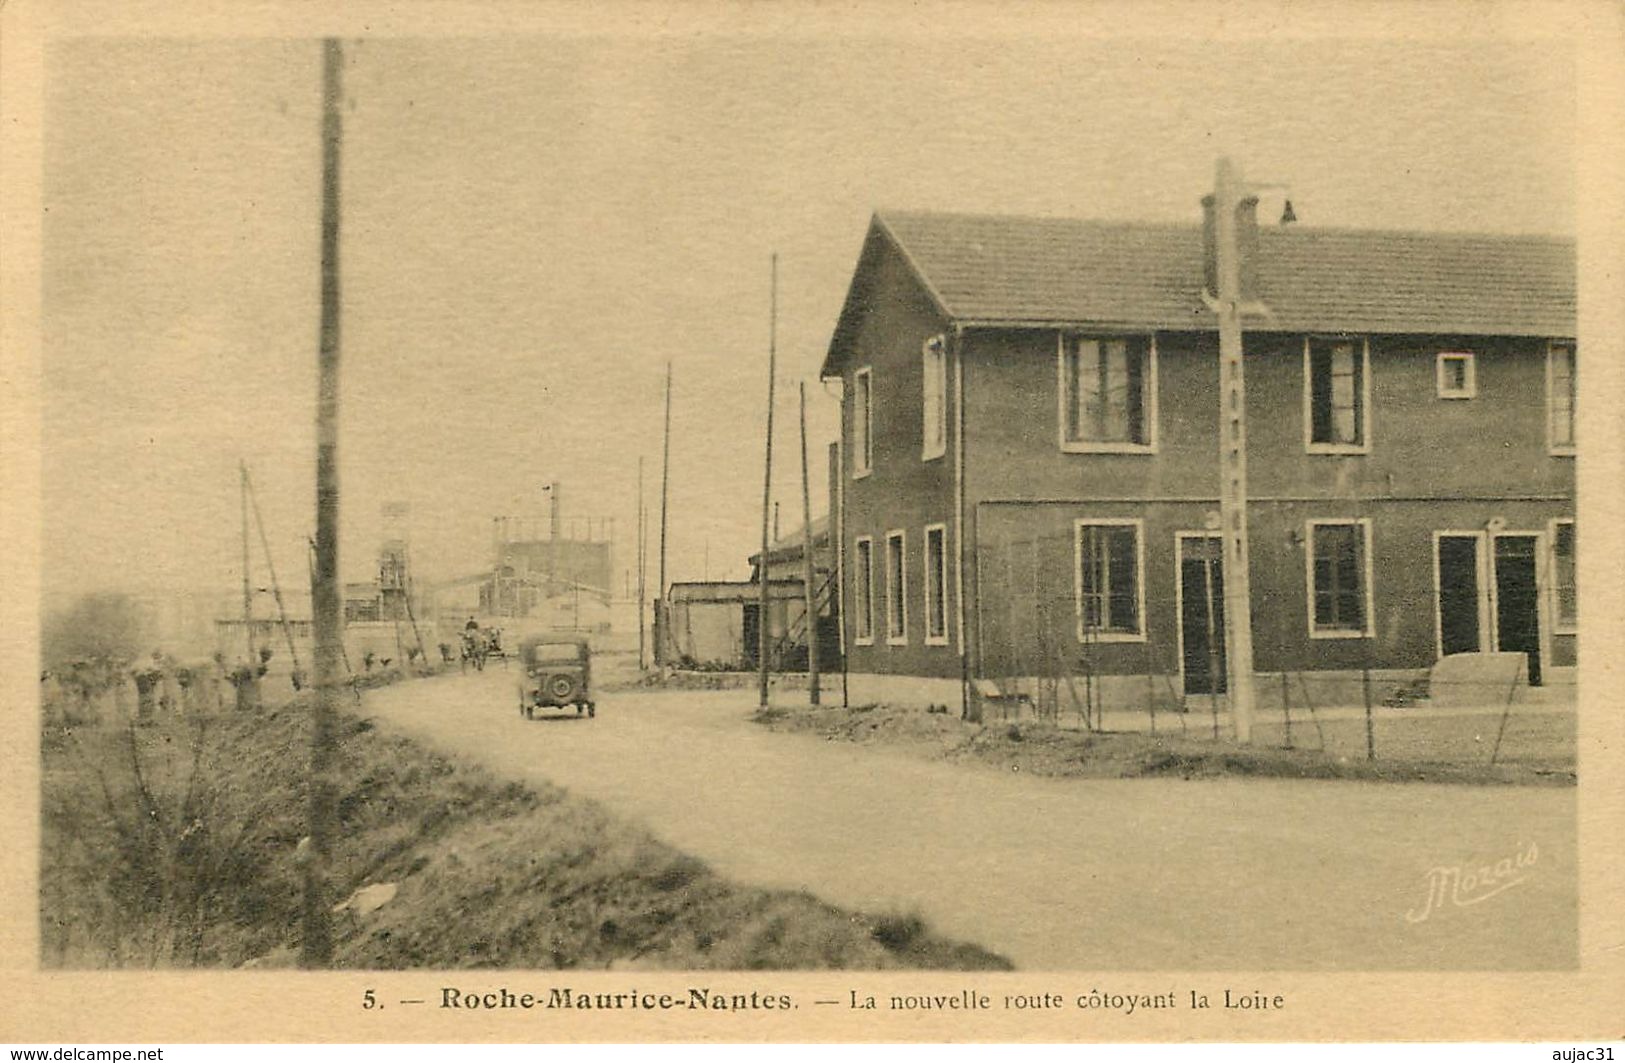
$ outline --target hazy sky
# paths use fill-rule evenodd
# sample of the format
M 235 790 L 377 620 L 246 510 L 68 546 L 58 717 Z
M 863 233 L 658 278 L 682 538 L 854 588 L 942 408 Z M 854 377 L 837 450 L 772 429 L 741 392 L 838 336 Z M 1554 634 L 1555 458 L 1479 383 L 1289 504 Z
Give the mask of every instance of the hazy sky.
M 816 513 L 824 496 L 824 446 L 836 435 L 836 401 L 815 379 L 872 210 L 884 207 L 1195 221 L 1218 154 L 1228 151 L 1251 178 L 1288 181 L 1302 225 L 1574 232 L 1574 72 L 1564 49 L 1474 41 L 1452 48 L 1344 41 L 1231 44 L 1045 39 L 704 36 L 362 41 L 347 44 L 343 228 L 342 562 L 349 579 L 369 577 L 385 500 L 411 502 L 413 547 L 425 579 L 471 572 L 488 563 L 491 516 L 541 509 L 540 485 L 561 480 L 567 513 L 616 518 L 619 572 L 633 569 L 637 456 L 646 456 L 646 498 L 658 512 L 663 365 L 674 363 L 670 576 L 741 576 L 759 537 L 770 253 L 781 256 L 776 488 L 787 531 L 800 522 L 795 383 L 808 380 Z M 104 585 L 226 587 L 239 578 L 237 460 L 247 459 L 258 481 L 279 576 L 303 585 L 305 539 L 313 527 L 320 43 L 79 39 L 49 50 L 46 81 L 43 510 L 48 595 Z

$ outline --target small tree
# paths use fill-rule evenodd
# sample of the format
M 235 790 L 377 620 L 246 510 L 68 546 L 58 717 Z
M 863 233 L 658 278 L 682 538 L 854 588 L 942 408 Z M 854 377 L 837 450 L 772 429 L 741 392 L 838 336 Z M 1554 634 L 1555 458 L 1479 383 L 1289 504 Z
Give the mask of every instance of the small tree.
M 97 658 L 134 658 L 144 641 L 143 625 L 136 603 L 127 595 L 115 593 L 96 593 L 81 596 L 66 608 L 48 615 L 43 626 L 41 642 L 42 657 L 49 668 L 74 660 Z
M 163 674 L 161 670 L 151 664 L 144 663 L 133 670 L 132 674 L 137 690 L 137 722 L 147 724 L 152 722 L 155 695 Z

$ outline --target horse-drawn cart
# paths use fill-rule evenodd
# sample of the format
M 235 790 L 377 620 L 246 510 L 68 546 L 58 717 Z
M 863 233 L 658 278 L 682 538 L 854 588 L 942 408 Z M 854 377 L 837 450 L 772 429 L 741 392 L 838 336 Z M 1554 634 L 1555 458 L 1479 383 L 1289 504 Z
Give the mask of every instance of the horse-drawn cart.
M 461 643 L 461 668 L 466 672 L 470 666 L 482 671 L 490 658 L 495 657 L 502 659 L 506 667 L 507 653 L 501 641 L 502 631 L 495 628 L 469 627 L 462 632 Z

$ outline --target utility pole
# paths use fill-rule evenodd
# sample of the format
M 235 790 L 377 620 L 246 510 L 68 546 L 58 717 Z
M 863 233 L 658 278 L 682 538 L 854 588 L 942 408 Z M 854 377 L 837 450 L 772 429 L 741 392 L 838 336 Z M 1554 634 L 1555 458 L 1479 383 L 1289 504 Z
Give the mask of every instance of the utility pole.
M 340 160 L 342 129 L 342 49 L 337 38 L 323 40 L 322 199 L 320 234 L 320 292 L 319 381 L 317 409 L 317 517 L 313 615 L 315 639 L 315 704 L 313 716 L 308 823 L 309 852 L 304 867 L 301 967 L 324 968 L 331 964 L 330 837 L 336 786 L 332 774 L 336 751 L 336 716 L 342 654 L 342 607 L 338 577 L 339 485 L 337 465 L 340 349 L 339 286 Z
M 558 593 L 560 586 L 560 552 L 559 543 L 563 533 L 561 498 L 561 487 L 559 481 L 552 481 L 542 489 L 549 497 L 549 538 L 547 582 L 545 586 L 545 592 L 549 598 Z
M 820 704 L 820 681 L 818 655 L 818 635 L 814 561 L 813 554 L 813 534 L 811 530 L 805 381 L 799 383 L 801 462 L 801 481 L 803 501 L 804 536 L 804 562 L 803 566 L 807 636 L 809 704 L 815 706 Z
M 656 662 L 663 669 L 668 663 L 668 651 L 671 644 L 668 631 L 669 610 L 667 600 L 667 533 L 670 455 L 672 376 L 672 364 L 668 360 L 666 380 L 664 426 L 659 555 L 656 595 L 654 653 Z
M 771 484 L 776 352 L 777 253 L 771 255 L 769 369 L 761 548 L 757 574 L 759 583 L 758 642 L 759 706 L 765 708 L 768 704 L 769 670 L 768 654 L 769 644 L 769 581 L 768 577 L 769 527 L 771 504 Z
M 250 559 L 248 505 L 248 476 L 245 463 L 240 461 L 241 528 L 242 548 L 242 616 L 244 628 L 248 667 L 256 667 L 252 617 L 252 593 L 250 581 Z
M 302 687 L 304 679 L 302 669 L 287 617 L 287 612 L 269 547 L 268 538 L 256 494 L 252 488 L 251 479 L 245 462 L 239 462 L 243 486 L 253 508 L 256 525 L 266 560 L 274 597 L 278 610 L 280 623 L 289 652 L 292 671 L 292 684 L 296 691 Z
M 1220 511 L 1225 599 L 1224 613 L 1227 663 L 1227 686 L 1237 742 L 1250 744 L 1255 705 L 1247 498 L 1246 414 L 1243 354 L 1242 314 L 1263 311 L 1261 306 L 1243 303 L 1253 293 L 1243 291 L 1241 253 L 1238 236 L 1238 215 L 1251 217 L 1257 203 L 1228 158 L 1217 160 L 1212 208 L 1216 259 L 1216 296 L 1204 295 L 1219 321 L 1220 433 Z
M 636 533 L 637 555 L 637 602 L 638 658 L 640 673 L 646 666 L 645 609 L 646 592 L 645 581 L 646 554 L 644 487 L 644 460 L 641 454 L 638 460 L 637 493 L 637 524 Z

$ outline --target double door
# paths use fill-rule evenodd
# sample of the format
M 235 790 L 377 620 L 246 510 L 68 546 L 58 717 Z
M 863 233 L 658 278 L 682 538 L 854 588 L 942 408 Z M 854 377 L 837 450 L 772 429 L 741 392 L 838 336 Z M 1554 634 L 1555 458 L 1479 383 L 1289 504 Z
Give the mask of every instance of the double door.
M 1529 685 L 1541 685 L 1544 635 L 1542 619 L 1541 534 L 1529 532 L 1437 532 L 1435 538 L 1437 639 L 1439 655 L 1491 650 L 1526 654 Z

